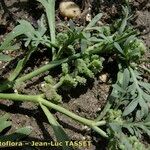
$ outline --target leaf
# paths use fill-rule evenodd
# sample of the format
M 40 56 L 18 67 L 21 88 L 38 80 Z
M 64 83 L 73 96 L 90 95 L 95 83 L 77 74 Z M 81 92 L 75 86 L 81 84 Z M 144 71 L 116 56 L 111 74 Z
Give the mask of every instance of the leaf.
M 132 92 L 135 93 L 136 91 L 136 87 L 135 83 L 132 83 L 132 84 L 128 86 L 127 92 L 131 92 L 130 93 Z
M 43 36 L 45 33 L 47 29 L 46 28 L 44 20 L 44 15 L 42 15 L 40 20 L 36 21 L 38 22 L 38 32 L 41 33 L 39 34 Z
M 3 50 L 5 50 L 9 48 L 9 49 L 12 47 L 10 47 L 14 39 L 19 36 L 24 34 L 25 35 L 28 37 L 29 35 L 29 37 L 32 36 L 32 32 L 33 34 L 35 30 L 34 29 L 31 24 L 27 21 L 23 20 L 20 20 L 19 23 L 21 24 L 17 25 L 10 33 L 9 32 L 5 38 L 4 42 L 1 44 L 0 48 L 0 52 Z
M 9 56 L 4 54 L 0 54 L 0 61 L 8 62 L 12 60 L 13 58 Z
M 124 18 L 122 21 L 121 25 L 119 29 L 119 33 L 122 34 L 125 29 L 127 25 L 127 23 L 129 12 L 128 7 L 123 7 L 122 5 L 123 10 Z
M 9 121 L 4 121 L 0 123 L 0 132 L 1 132 L 8 127 L 12 126 L 11 125 L 11 122 Z
M 7 120 L 11 117 L 10 116 L 7 112 L 6 114 L 0 117 L 0 122 L 2 122 Z
M 118 91 L 123 92 L 121 93 L 126 93 L 126 91 L 121 87 L 117 84 L 115 84 L 111 86 L 116 89 Z
M 128 104 L 128 105 L 125 109 L 123 113 L 123 116 L 127 116 L 129 114 L 133 111 L 135 111 L 133 110 L 137 107 L 138 103 L 138 101 L 139 100 L 135 99 L 133 100 L 132 101 L 132 102 Z
M 117 42 L 114 42 L 114 45 L 117 50 L 122 54 L 124 55 L 124 54 L 123 50 Z
M 123 81 L 122 85 L 123 89 L 125 89 L 126 90 L 129 84 L 130 80 L 130 73 L 128 69 L 127 68 L 124 70 L 123 77 Z
M 139 82 L 139 85 L 143 87 L 144 88 L 146 89 L 144 90 L 148 90 L 146 91 L 150 93 L 150 83 L 142 82 L 143 81 Z
M 142 94 L 144 100 L 147 100 L 145 101 L 150 102 L 150 95 L 146 94 L 148 93 L 143 92 L 143 96 Z
M 128 129 L 129 132 L 133 135 L 134 135 L 134 129 L 133 131 L 132 127 L 122 125 L 124 126 L 122 127 L 126 127 L 124 128 Z
M 150 113 L 149 113 L 144 121 L 144 123 L 149 122 L 150 122 Z
M 102 15 L 102 13 L 100 13 L 96 15 L 86 27 L 84 30 L 88 29 L 86 28 L 91 28 L 92 27 L 101 19 Z
M 117 133 L 121 132 L 121 126 L 119 124 L 113 123 L 109 123 L 109 125 L 113 131 Z
M 11 122 L 6 120 L 10 119 L 8 118 L 10 117 L 9 114 L 6 114 L 0 117 L 0 132 L 1 132 L 8 127 L 12 126 L 11 125 Z
M 124 43 L 124 47 L 125 47 L 129 46 L 130 42 L 134 40 L 136 35 L 131 35 L 131 37 L 130 35 Z
M 30 49 L 27 53 L 27 54 L 24 58 L 19 61 L 15 69 L 10 75 L 8 79 L 9 81 L 13 81 L 15 78 L 16 80 L 16 78 L 20 73 L 29 59 L 31 55 L 36 49 L 37 48 L 30 48 Z
M 40 105 L 46 116 L 53 129 L 55 133 L 55 135 L 58 141 L 63 143 L 63 149 L 66 150 L 70 150 L 71 148 L 66 146 L 65 141 L 69 141 L 69 139 L 67 135 L 62 127 L 56 120 L 53 115 L 52 115 L 48 109 L 48 108 L 41 104 Z
M 139 105 L 141 106 L 141 110 L 144 116 L 148 116 L 147 115 L 149 111 L 148 105 L 142 97 L 140 100 L 139 98 Z
M 0 140 L 1 142 L 6 141 L 18 141 L 24 138 L 29 135 L 30 135 L 30 134 L 32 131 L 30 126 L 26 126 L 28 127 L 24 127 L 17 129 L 14 133 L 4 136 L 0 137 Z
M 47 19 L 48 19 L 48 23 L 50 30 L 50 32 L 51 42 L 55 44 L 56 40 L 55 25 L 55 0 L 43 0 L 45 1 L 41 0 L 36 0 L 39 2 L 45 7 L 46 11 Z M 55 49 L 52 48 L 53 58 L 54 60 L 55 57 L 55 53 L 56 55 Z
M 144 131 L 143 132 L 147 134 L 149 137 L 150 135 L 150 128 L 149 130 L 146 126 L 142 125 L 137 126 Z

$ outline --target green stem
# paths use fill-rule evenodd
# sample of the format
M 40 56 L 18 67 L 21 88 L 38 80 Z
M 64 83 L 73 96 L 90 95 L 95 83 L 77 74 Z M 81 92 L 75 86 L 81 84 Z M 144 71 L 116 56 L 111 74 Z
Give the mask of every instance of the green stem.
M 52 61 L 48 64 L 32 72 L 21 77 L 15 80 L 17 81 L 14 82 L 23 82 L 32 78 L 35 76 L 36 76 L 48 70 L 58 66 L 62 64 L 63 63 L 67 62 L 74 59 L 80 58 L 82 55 L 82 53 L 78 53 L 74 55 L 67 58 L 65 58 L 60 60 Z M 103 45 L 99 43 L 97 44 L 95 44 L 96 49 L 94 50 L 93 51 L 94 46 L 89 47 L 87 50 L 84 51 L 89 51 L 91 55 L 92 54 L 97 54 L 105 52 L 107 49 L 110 50 L 113 44 L 113 41 L 112 43 Z M 123 42 L 128 37 L 131 35 L 135 34 L 135 32 L 133 31 L 131 32 L 126 35 L 121 37 L 114 41 L 117 42 Z M 5 83 L 8 85 L 3 85 L 2 89 L 0 86 L 0 91 L 3 91 L 8 89 L 12 87 L 13 87 L 13 83 Z
M 66 146 L 65 141 L 69 141 L 70 140 L 64 129 L 62 127 L 56 120 L 55 118 L 51 113 L 47 107 L 41 104 L 40 105 L 48 120 L 51 126 L 52 127 L 58 142 L 62 142 L 62 144 L 63 150 L 72 150 L 71 148 Z
M 108 97 L 108 102 L 106 104 L 104 108 L 100 114 L 96 119 L 96 121 L 98 121 L 104 118 L 107 112 L 108 112 L 112 105 Z
M 21 77 L 17 79 L 16 78 L 16 82 L 23 82 L 32 78 L 35 76 L 36 76 L 48 70 L 60 65 L 61 64 L 69 61 L 73 59 L 75 59 L 81 57 L 81 54 L 79 53 L 77 54 L 76 54 L 67 58 L 56 61 L 53 61 L 46 65 L 45 65 L 42 67 L 32 72 Z
M 55 0 L 48 0 L 48 5 L 50 5 L 45 7 L 46 9 L 46 13 L 48 21 L 49 29 L 50 27 L 50 32 L 51 42 L 54 43 L 56 42 L 55 27 Z M 54 60 L 56 53 L 54 48 L 52 47 L 53 60 Z
M 28 101 L 44 105 L 48 107 L 49 108 L 51 108 L 57 110 L 57 111 L 62 113 L 71 118 L 74 119 L 74 120 L 79 122 L 90 127 L 94 130 L 101 134 L 102 136 L 107 138 L 108 137 L 106 133 L 96 126 L 96 122 L 92 120 L 87 119 L 77 115 L 64 108 L 49 101 L 45 100 L 43 95 L 28 95 L 14 94 L 10 94 L 0 93 L 0 98 L 5 100 L 10 99 L 8 100 L 19 101 L 23 101 L 30 102 Z M 104 125 L 107 123 L 104 121 L 100 122 L 99 120 L 98 125 Z
M 29 59 L 32 54 L 37 48 L 38 47 L 34 47 L 30 48 L 25 57 L 19 61 L 16 68 L 15 69 L 10 75 L 8 79 L 8 81 L 14 81 L 17 77 L 17 75 L 18 77 L 20 73 Z
M 3 99 L 17 101 L 31 101 L 35 103 L 40 102 L 40 100 L 42 96 L 43 95 L 26 95 L 14 94 L 10 94 L 0 93 L 0 98 Z
M 55 28 L 55 0 L 43 0 L 45 1 L 41 0 L 36 0 L 38 1 L 43 5 L 46 11 L 46 14 L 48 22 L 50 34 L 51 40 L 51 42 L 55 44 L 56 39 Z M 53 61 L 56 53 L 55 50 L 55 49 L 56 48 L 52 47 Z
M 60 81 L 54 85 L 53 88 L 57 90 L 62 84 L 64 82 Z

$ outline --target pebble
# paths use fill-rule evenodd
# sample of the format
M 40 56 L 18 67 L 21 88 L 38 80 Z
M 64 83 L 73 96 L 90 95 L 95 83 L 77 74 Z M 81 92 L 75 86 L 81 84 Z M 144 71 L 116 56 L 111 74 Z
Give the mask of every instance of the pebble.
M 79 18 L 81 15 L 81 11 L 78 5 L 75 3 L 71 1 L 64 1 L 60 2 L 59 8 L 60 12 L 60 13 L 63 17 L 71 19 L 74 18 Z

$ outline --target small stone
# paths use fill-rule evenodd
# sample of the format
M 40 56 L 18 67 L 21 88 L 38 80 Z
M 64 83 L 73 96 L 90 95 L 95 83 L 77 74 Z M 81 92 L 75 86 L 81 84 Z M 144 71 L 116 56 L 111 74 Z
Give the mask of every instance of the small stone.
M 91 17 L 92 19 L 91 14 L 88 13 L 86 16 L 86 20 L 87 22 L 91 22 Z
M 16 89 L 15 88 L 14 93 L 18 93 L 18 90 Z
M 1 67 L 4 69 L 6 66 Z
M 43 83 L 42 82 L 41 87 L 44 87 L 46 85 Z
M 60 13 L 63 17 L 71 19 L 72 18 L 79 18 L 81 15 L 81 11 L 78 5 L 72 1 L 64 1 L 60 2 L 59 8 L 60 12 Z
M 99 78 L 103 83 L 106 83 L 107 82 L 109 77 L 107 73 L 100 75 Z
M 45 61 L 44 65 L 45 63 L 45 65 L 49 63 L 48 61 Z

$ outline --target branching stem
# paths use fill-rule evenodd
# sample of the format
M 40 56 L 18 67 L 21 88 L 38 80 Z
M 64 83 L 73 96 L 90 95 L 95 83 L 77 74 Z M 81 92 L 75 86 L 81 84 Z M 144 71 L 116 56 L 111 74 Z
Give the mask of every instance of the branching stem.
M 44 105 L 45 106 L 46 106 L 51 109 L 55 109 L 56 111 L 60 112 L 73 119 L 76 121 L 77 121 L 83 124 L 88 126 L 97 132 L 101 135 L 106 138 L 108 137 L 106 133 L 97 126 L 105 125 L 107 123 L 104 121 L 98 121 L 98 122 L 84 118 L 75 114 L 72 112 L 66 109 L 59 105 L 57 105 L 51 102 L 46 100 L 45 98 L 44 100 L 44 95 L 28 95 L 14 94 L 10 94 L 0 93 L 0 99 L 17 101 L 32 102 Z

